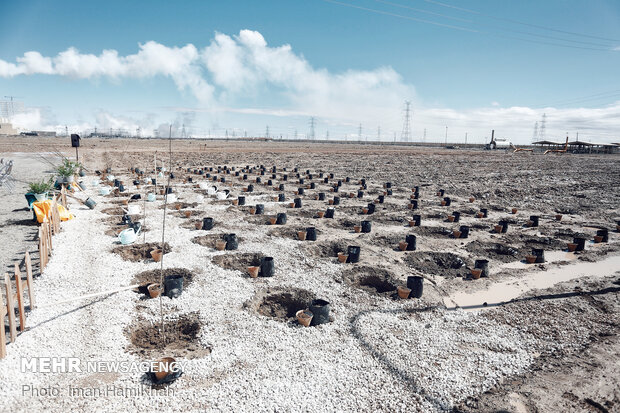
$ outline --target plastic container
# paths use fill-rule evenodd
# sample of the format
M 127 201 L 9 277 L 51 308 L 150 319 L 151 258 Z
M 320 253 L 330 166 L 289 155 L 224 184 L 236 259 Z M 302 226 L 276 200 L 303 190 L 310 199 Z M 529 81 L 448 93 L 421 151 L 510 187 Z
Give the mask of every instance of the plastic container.
M 371 225 L 372 227 L 371 221 L 367 221 L 367 220 L 361 222 L 361 232 L 364 233 L 370 233 L 371 231 Z
M 361 250 L 362 249 L 358 246 L 348 246 L 348 252 L 347 263 L 355 263 L 359 262 Z
M 419 276 L 407 276 L 407 288 L 410 288 L 411 290 L 410 298 L 421 298 L 423 294 L 423 277 Z
M 205 217 L 204 219 L 203 217 L 203 222 L 202 229 L 205 230 L 210 230 L 213 228 L 214 224 L 214 219 L 211 217 Z
M 261 257 L 260 270 L 260 275 L 263 277 L 270 277 L 274 276 L 275 270 L 274 261 L 273 257 L 263 257 L 262 259 Z
M 310 325 L 315 326 L 327 323 L 329 322 L 329 317 L 330 307 L 329 302 L 321 299 L 314 299 L 310 304 L 309 309 L 313 316 Z
M 489 273 L 488 272 L 488 267 L 489 261 L 485 259 L 476 259 L 475 261 L 474 268 L 482 270 L 481 275 L 483 277 L 488 277 Z
M 306 228 L 306 240 L 311 241 L 316 241 L 316 236 L 317 236 L 315 227 L 310 227 Z
M 407 246 L 406 250 L 409 251 L 415 251 L 417 247 L 417 245 L 416 247 L 417 240 L 416 236 L 412 234 L 407 234 L 405 240 L 407 244 Z
M 164 294 L 170 298 L 175 298 L 179 297 L 182 293 L 183 289 L 183 275 L 179 274 L 171 274 L 173 275 L 168 275 L 164 277 Z

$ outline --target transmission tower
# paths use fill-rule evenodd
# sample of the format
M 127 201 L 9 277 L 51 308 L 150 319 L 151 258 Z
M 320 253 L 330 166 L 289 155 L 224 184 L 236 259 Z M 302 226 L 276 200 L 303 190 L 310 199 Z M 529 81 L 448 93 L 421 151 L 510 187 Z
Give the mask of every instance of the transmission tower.
M 294 137 L 297 141 L 298 137 L 298 133 L 297 129 L 295 129 L 294 133 Z
M 533 141 L 537 139 L 538 137 L 538 132 L 539 134 L 538 127 L 538 121 L 536 121 L 534 127 L 533 137 Z
M 360 122 L 358 132 L 358 140 L 361 141 L 362 139 L 362 125 Z
M 185 139 L 187 137 L 184 123 L 182 126 L 181 137 L 183 139 Z
M 421 141 L 425 142 L 426 141 L 427 131 L 425 127 L 424 129 L 423 136 L 423 140 Z
M 266 129 L 265 137 L 268 139 L 269 139 L 269 127 L 267 124 Z
M 542 117 L 541 124 L 540 123 L 539 133 L 540 139 L 544 140 L 546 137 L 546 113 L 544 113 Z
M 410 107 L 411 103 L 410 101 L 405 101 L 405 118 L 401 135 L 401 141 L 405 142 L 409 142 L 411 138 L 411 127 L 410 123 L 411 111 Z
M 314 140 L 315 138 L 315 125 L 316 119 L 313 117 L 311 117 L 309 122 L 310 124 L 310 133 L 309 138 L 310 140 Z
M 381 128 L 382 127 L 378 126 L 377 133 L 377 140 L 380 141 L 381 139 Z

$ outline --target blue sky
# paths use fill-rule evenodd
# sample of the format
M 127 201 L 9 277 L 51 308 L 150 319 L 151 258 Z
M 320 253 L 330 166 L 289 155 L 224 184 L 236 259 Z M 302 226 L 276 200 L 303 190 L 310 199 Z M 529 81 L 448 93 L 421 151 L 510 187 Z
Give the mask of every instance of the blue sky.
M 310 115 L 317 118 L 316 136 L 356 139 L 361 122 L 363 138 L 377 139 L 380 126 L 382 139 L 400 138 L 405 99 L 413 101 L 413 138 L 421 139 L 426 128 L 428 140 L 443 140 L 448 125 L 450 141 L 462 140 L 466 132 L 472 141 L 484 141 L 492 128 L 516 142 L 531 142 L 535 123 L 547 112 L 547 137 L 560 139 L 566 132 L 597 141 L 620 141 L 620 75 L 620 2 L 613 0 L 552 0 L 540 1 L 442 0 L 175 1 L 0 1 L 0 96 L 15 95 L 30 109 L 14 122 L 23 127 L 55 128 L 66 124 L 76 130 L 92 127 L 152 130 L 168 122 L 185 123 L 189 132 L 197 135 L 235 130 L 237 134 L 263 135 L 268 124 L 272 135 L 307 135 Z M 156 66 L 146 71 L 144 60 L 128 67 L 97 71 L 82 60 L 77 67 L 63 70 L 39 60 L 25 64 L 15 60 L 32 50 L 51 60 L 71 47 L 81 56 L 114 49 L 122 64 L 125 56 L 136 55 L 148 41 L 154 47 L 147 62 Z M 194 49 L 180 52 L 188 60 L 164 73 L 156 54 L 189 46 Z M 173 53 L 164 57 L 166 63 L 178 57 Z

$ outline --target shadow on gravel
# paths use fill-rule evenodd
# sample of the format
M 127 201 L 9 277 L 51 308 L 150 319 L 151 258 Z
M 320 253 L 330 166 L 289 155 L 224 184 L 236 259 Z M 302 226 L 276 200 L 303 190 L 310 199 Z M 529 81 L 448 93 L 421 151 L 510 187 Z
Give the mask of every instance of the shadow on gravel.
M 447 408 L 441 401 L 432 397 L 422 388 L 416 382 L 415 377 L 405 370 L 398 367 L 391 362 L 386 355 L 377 350 L 370 342 L 368 342 L 359 329 L 357 325 L 359 319 L 364 316 L 373 313 L 395 314 L 402 313 L 418 313 L 430 311 L 446 307 L 442 306 L 429 306 L 416 309 L 377 310 L 362 311 L 350 318 L 350 327 L 352 335 L 357 339 L 361 346 L 386 368 L 386 370 L 396 378 L 403 381 L 406 386 L 410 388 L 412 392 L 423 397 L 434 406 L 436 410 L 446 410 Z

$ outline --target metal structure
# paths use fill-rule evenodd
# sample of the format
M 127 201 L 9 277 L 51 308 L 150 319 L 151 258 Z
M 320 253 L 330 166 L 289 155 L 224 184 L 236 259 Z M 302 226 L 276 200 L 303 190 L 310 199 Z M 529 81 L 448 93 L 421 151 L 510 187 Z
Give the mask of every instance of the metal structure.
M 0 187 L 6 188 L 10 194 L 14 191 L 15 183 L 14 185 L 15 179 L 11 176 L 13 165 L 13 161 L 9 160 L 5 163 L 4 159 L 0 159 Z
M 406 142 L 410 142 L 411 138 L 411 127 L 410 123 L 411 111 L 410 107 L 411 103 L 410 101 L 405 101 L 405 116 L 402 133 L 401 134 L 401 141 Z
M 309 139 L 311 140 L 315 140 L 315 125 L 316 119 L 313 117 L 311 117 L 310 120 L 310 130 Z

